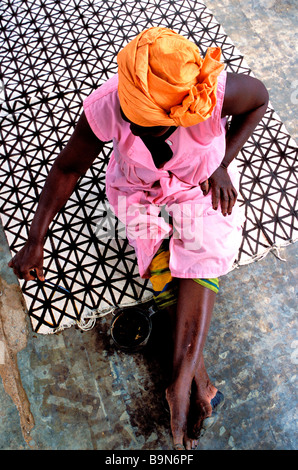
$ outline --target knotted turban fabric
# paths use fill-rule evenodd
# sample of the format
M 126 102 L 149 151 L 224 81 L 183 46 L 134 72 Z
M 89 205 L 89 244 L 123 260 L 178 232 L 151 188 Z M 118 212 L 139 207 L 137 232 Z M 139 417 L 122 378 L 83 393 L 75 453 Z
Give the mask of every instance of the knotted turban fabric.
M 202 58 L 196 45 L 184 37 L 170 29 L 158 27 L 153 27 L 142 32 L 122 49 L 117 57 L 119 82 L 118 92 L 121 106 L 124 113 L 129 120 L 136 124 L 144 127 L 159 126 L 192 126 L 209 118 L 216 104 L 217 77 L 224 67 L 220 62 L 221 50 L 217 47 L 208 48 L 206 55 Z

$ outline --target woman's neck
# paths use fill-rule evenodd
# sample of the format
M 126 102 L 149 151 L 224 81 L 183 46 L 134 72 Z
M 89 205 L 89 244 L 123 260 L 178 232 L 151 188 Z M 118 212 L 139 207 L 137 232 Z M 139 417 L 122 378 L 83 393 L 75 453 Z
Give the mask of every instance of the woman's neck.
M 170 147 L 166 142 L 166 141 L 170 136 L 177 128 L 172 126 L 166 133 L 159 137 L 145 136 L 141 137 L 143 142 L 151 153 L 154 163 L 157 168 L 161 168 L 164 164 L 172 158 L 173 153 Z

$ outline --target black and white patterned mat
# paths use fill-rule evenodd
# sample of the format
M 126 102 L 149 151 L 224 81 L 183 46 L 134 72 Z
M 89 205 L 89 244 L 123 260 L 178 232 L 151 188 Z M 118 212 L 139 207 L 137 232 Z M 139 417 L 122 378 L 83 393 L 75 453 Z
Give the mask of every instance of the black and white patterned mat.
M 200 1 L 160 1 L 24 0 L 1 0 L 1 95 L 1 119 L 0 214 L 12 254 L 18 251 L 24 244 L 37 202 L 48 172 L 56 156 L 66 143 L 82 110 L 82 100 L 117 71 L 116 56 L 119 50 L 140 31 L 151 26 L 163 26 L 171 28 L 197 43 L 202 53 L 210 46 L 220 46 L 227 71 L 250 74 L 250 70 L 242 56 L 208 9 Z M 103 153 L 81 181 L 65 207 L 59 214 L 51 226 L 45 247 L 45 276 L 49 282 L 42 284 L 35 281 L 22 285 L 34 331 L 44 334 L 52 333 L 77 323 L 86 313 L 103 311 L 111 305 L 140 301 L 150 296 L 150 284 L 139 277 L 133 250 L 126 242 L 121 228 L 117 236 L 110 236 L 116 223 L 106 203 L 104 186 L 105 170 L 112 147 L 107 143 Z M 245 205 L 247 220 L 237 263 L 241 265 L 261 257 L 273 248 L 287 244 L 297 238 L 295 203 L 297 191 L 297 178 L 295 171 L 297 147 L 277 115 L 270 106 L 266 115 L 238 156 L 238 161 L 241 172 L 241 201 Z

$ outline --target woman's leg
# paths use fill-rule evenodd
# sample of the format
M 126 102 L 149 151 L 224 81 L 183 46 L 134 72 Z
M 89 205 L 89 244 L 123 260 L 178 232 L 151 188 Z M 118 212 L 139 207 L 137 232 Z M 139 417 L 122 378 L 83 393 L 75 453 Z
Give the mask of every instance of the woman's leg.
M 171 382 L 166 391 L 166 395 L 171 414 L 171 427 L 174 445 L 184 444 L 191 449 L 191 440 L 187 438 L 188 417 L 191 403 L 195 405 L 197 412 L 197 422 L 195 427 L 200 426 L 200 421 L 211 414 L 212 410 L 210 402 L 216 393 L 216 388 L 212 386 L 204 366 L 203 351 L 211 320 L 216 293 L 190 279 L 179 279 L 179 289 L 174 331 L 173 365 Z

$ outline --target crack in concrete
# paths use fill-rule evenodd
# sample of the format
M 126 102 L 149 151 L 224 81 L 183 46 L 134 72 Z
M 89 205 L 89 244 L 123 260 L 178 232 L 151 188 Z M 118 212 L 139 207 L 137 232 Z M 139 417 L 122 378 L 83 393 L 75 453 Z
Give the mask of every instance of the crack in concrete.
M 1 348 L 0 373 L 5 391 L 12 399 L 19 413 L 22 433 L 25 441 L 31 447 L 30 443 L 32 439 L 30 433 L 34 425 L 34 418 L 30 409 L 30 404 L 25 390 L 23 386 L 18 366 L 17 354 L 27 346 L 28 331 L 25 314 L 26 310 L 20 288 L 15 284 L 10 284 L 0 277 L 0 289 L 1 293 L 0 300 L 0 340 Z

